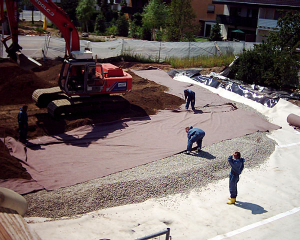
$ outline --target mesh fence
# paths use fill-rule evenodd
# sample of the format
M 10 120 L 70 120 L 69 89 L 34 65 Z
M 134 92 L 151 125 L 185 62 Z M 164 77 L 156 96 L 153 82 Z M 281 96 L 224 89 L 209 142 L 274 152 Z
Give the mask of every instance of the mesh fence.
M 87 47 L 91 48 L 94 57 L 105 59 L 122 55 L 127 55 L 160 61 L 163 61 L 168 58 L 173 57 L 183 58 L 187 57 L 190 58 L 200 56 L 207 56 L 225 54 L 230 53 L 236 55 L 242 53 L 243 49 L 247 50 L 252 49 L 255 43 L 243 42 L 231 42 L 227 41 L 217 42 L 163 42 L 139 40 L 127 39 L 118 39 L 113 41 L 101 42 L 90 42 L 85 40 L 81 40 L 81 50 Z M 63 38 L 47 36 L 19 36 L 19 45 L 23 47 L 22 51 L 26 56 L 34 58 L 42 58 L 44 53 L 46 57 L 52 59 L 58 57 L 64 57 L 65 53 L 65 42 Z M 0 55 L 2 57 L 8 57 L 4 49 Z M 6 43 L 10 46 L 10 40 Z

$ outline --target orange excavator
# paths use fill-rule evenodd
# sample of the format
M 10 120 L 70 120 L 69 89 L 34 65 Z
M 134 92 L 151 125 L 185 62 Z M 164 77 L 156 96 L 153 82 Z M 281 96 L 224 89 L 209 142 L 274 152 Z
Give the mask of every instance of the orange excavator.
M 97 63 L 97 60 L 93 59 L 93 54 L 89 49 L 80 50 L 80 40 L 79 35 L 74 25 L 69 17 L 63 10 L 50 0 L 29 0 L 36 7 L 51 21 L 57 26 L 65 40 L 66 44 L 66 52 L 61 71 L 59 75 L 58 83 L 58 87 L 43 89 L 38 89 L 33 92 L 32 98 L 39 107 L 47 107 L 49 113 L 54 117 L 71 114 L 117 109 L 124 109 L 130 105 L 120 94 L 130 92 L 132 88 L 132 76 L 120 68 L 108 63 Z M 18 42 L 18 9 L 17 0 L 6 0 L 7 17 L 9 22 L 10 32 L 9 36 L 0 40 L 5 46 L 8 56 L 15 61 L 19 62 L 22 48 Z M 0 23 L 4 22 L 5 18 L 4 13 L 4 0 L 0 0 Z M 11 45 L 7 46 L 6 42 L 11 39 L 12 41 Z

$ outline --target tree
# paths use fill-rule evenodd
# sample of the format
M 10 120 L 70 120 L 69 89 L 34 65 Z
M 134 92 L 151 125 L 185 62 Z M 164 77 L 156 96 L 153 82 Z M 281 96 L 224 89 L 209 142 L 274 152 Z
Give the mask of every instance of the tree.
M 78 23 L 76 15 L 76 9 L 78 5 L 78 0 L 61 0 L 61 2 L 59 3 L 55 3 L 59 6 L 64 10 L 76 26 L 78 25 Z
M 110 5 L 108 4 L 106 0 L 103 0 L 101 4 L 101 11 L 103 14 L 106 20 L 106 22 L 110 22 L 113 18 L 113 12 Z
M 83 22 L 86 28 L 87 34 L 88 32 L 88 23 L 92 16 L 95 10 L 94 5 L 94 0 L 80 0 L 78 5 L 76 9 L 76 12 L 78 20 Z
M 119 17 L 117 21 L 116 20 L 117 28 L 117 34 L 118 36 L 122 36 L 126 37 L 128 36 L 129 24 L 128 20 L 127 19 L 124 14 L 120 16 Z
M 277 27 L 279 28 L 279 31 L 274 32 L 269 35 L 268 39 L 268 43 L 273 45 L 273 46 L 278 48 L 282 51 L 289 51 L 294 52 L 299 45 L 300 41 L 300 12 L 294 13 L 291 11 L 285 13 L 281 11 L 282 17 L 278 19 Z
M 196 30 L 197 30 L 197 26 L 194 24 L 196 15 L 195 14 L 192 8 L 191 4 L 191 0 L 172 0 L 170 5 L 168 17 L 167 22 L 167 37 L 169 41 L 180 41 L 189 40 L 193 39 L 193 36 Z
M 131 37 L 136 38 L 142 38 L 142 31 L 143 33 L 142 26 L 142 14 L 138 12 L 134 14 L 133 13 L 132 19 L 130 23 L 130 33 Z
M 95 31 L 99 33 L 105 33 L 106 29 L 105 20 L 105 18 L 102 12 L 101 12 L 97 15 L 95 25 Z
M 122 0 L 120 4 L 121 7 L 127 7 L 127 3 L 126 0 Z
M 241 55 L 237 62 L 233 67 L 233 73 L 236 79 L 242 80 L 248 83 L 259 84 L 265 86 L 269 86 L 281 89 L 285 87 L 295 87 L 299 84 L 298 73 L 300 66 L 298 56 L 295 50 L 299 47 L 300 39 L 300 13 L 286 12 L 278 21 L 278 31 L 275 31 L 269 35 L 266 41 L 259 44 L 255 45 L 253 50 L 244 51 Z
M 34 13 L 35 7 L 31 2 L 30 0 L 23 0 L 22 3 L 24 5 L 25 5 L 31 10 L 32 14 L 32 21 L 31 19 L 33 25 L 34 23 Z
M 150 0 L 149 4 L 148 5 L 144 7 L 144 11 L 142 15 L 143 17 L 143 27 L 152 31 L 151 40 L 155 41 L 156 37 L 156 35 L 155 30 L 165 26 L 165 22 L 167 18 L 168 10 L 166 5 L 160 0 Z
M 217 23 L 212 26 L 214 27 L 212 27 L 210 35 L 208 39 L 210 41 L 222 41 L 223 39 L 221 33 L 221 27 L 219 23 L 219 21 L 217 21 Z

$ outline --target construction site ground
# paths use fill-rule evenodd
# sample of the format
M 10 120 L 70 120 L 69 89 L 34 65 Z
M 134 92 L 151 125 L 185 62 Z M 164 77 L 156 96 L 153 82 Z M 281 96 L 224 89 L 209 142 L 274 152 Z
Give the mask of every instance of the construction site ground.
M 0 138 L 11 136 L 18 140 L 18 127 L 17 116 L 20 109 L 24 104 L 28 105 L 28 121 L 29 125 L 28 138 L 30 140 L 40 136 L 58 134 L 68 131 L 83 125 L 112 121 L 124 118 L 128 118 L 137 117 L 155 114 L 158 110 L 169 108 L 177 108 L 184 103 L 184 99 L 166 93 L 167 88 L 154 82 L 141 78 L 130 71 L 130 69 L 138 69 L 151 67 L 156 67 L 168 71 L 172 69 L 169 64 L 142 63 L 126 62 L 114 62 L 113 64 L 120 67 L 131 74 L 133 78 L 133 88 L 131 92 L 123 95 L 131 104 L 130 110 L 124 112 L 116 111 L 102 112 L 90 114 L 63 117 L 59 119 L 52 118 L 47 112 L 47 108 L 38 108 L 33 101 L 31 96 L 35 89 L 51 87 L 57 86 L 57 79 L 61 66 L 61 61 L 55 60 L 49 60 L 42 62 L 42 66 L 28 71 L 22 69 L 15 63 L 8 60 L 2 60 L 0 63 L 0 108 L 1 112 L 0 123 Z M 12 157 L 0 141 L 1 146 L 0 171 L 0 179 L 13 178 L 31 178 L 18 161 Z M 203 73 L 208 73 L 212 71 L 220 72 L 223 67 L 210 69 L 203 69 Z
M 176 108 L 184 103 L 184 99 L 166 93 L 166 87 L 138 76 L 131 72 L 130 69 L 141 69 L 151 67 L 156 67 L 168 71 L 172 69 L 171 65 L 164 63 L 153 63 L 121 62 L 111 62 L 115 65 L 120 67 L 131 74 L 133 78 L 133 91 L 122 96 L 132 104 L 130 110 L 125 112 L 114 111 L 114 110 L 107 112 L 70 116 L 59 119 L 55 119 L 50 116 L 45 108 L 38 108 L 32 100 L 32 94 L 34 90 L 41 88 L 45 88 L 57 86 L 58 75 L 62 64 L 61 60 L 53 60 L 41 61 L 42 66 L 28 71 L 22 69 L 15 63 L 7 59 L 0 60 L 0 113 L 0 138 L 11 136 L 18 140 L 18 127 L 17 116 L 20 109 L 24 104 L 28 105 L 28 121 L 29 125 L 28 138 L 29 140 L 45 135 L 52 135 L 62 133 L 84 125 L 89 124 L 112 121 L 124 118 L 138 117 L 155 114 L 159 110 L 169 108 Z M 21 165 L 19 161 L 10 155 L 8 151 L 0 140 L 0 179 L 15 178 L 23 178 L 30 179 L 31 177 Z M 35 31 L 35 27 L 26 24 L 21 26 L 19 31 L 21 35 L 31 34 L 35 35 L 40 33 Z M 225 66 L 221 67 L 205 68 L 200 71 L 203 76 L 212 72 L 220 73 Z M 49 28 L 46 30 L 56 34 L 58 30 Z M 289 100 L 299 106 L 300 106 L 300 101 L 294 100 Z

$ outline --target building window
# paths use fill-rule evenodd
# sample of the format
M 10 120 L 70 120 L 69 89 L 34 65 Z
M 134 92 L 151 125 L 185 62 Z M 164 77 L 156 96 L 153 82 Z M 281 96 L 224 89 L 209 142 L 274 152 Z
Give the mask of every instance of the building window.
M 212 5 L 209 4 L 207 9 L 207 13 L 214 13 L 215 11 L 215 7 L 216 6 Z
M 230 7 L 230 16 L 236 17 L 241 15 L 241 8 L 234 7 Z
M 286 12 L 282 10 L 275 10 L 274 19 L 274 20 L 278 20 L 279 18 L 283 18 Z
M 273 19 L 274 17 L 274 10 L 272 9 L 266 9 L 265 19 Z
M 260 18 L 265 19 L 273 19 L 271 20 L 275 19 L 274 13 L 274 9 L 265 8 L 261 8 L 263 9 L 260 9 Z
M 257 18 L 258 16 L 258 9 L 248 9 L 247 12 L 247 17 L 252 18 Z

